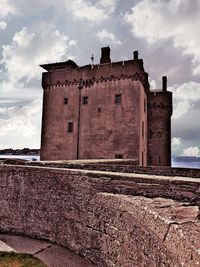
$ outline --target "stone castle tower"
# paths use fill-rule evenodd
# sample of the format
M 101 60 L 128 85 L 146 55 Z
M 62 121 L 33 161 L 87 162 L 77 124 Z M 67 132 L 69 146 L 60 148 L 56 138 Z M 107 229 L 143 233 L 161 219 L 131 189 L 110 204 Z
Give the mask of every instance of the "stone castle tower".
M 71 60 L 64 62 L 41 65 L 47 72 L 44 72 L 42 78 L 42 86 L 44 90 L 43 103 L 42 133 L 41 146 L 41 160 L 86 159 L 110 159 L 114 158 L 133 159 L 137 161 L 139 165 L 144 166 L 148 165 L 157 166 L 171 166 L 171 126 L 172 104 L 172 93 L 167 91 L 167 77 L 163 76 L 163 86 L 162 90 L 150 91 L 148 80 L 148 74 L 144 71 L 143 60 L 138 58 L 138 51 L 134 52 L 133 59 L 125 61 L 115 62 L 111 62 L 110 55 L 110 47 L 104 47 L 101 51 L 101 55 L 100 64 L 92 65 L 79 66 Z

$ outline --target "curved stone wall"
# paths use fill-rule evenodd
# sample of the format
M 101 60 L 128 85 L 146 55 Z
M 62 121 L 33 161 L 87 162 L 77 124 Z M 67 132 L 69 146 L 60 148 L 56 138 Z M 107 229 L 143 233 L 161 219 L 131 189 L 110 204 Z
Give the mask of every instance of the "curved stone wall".
M 199 250 L 200 246 L 199 207 L 195 205 L 194 198 L 198 199 L 200 181 L 193 179 L 184 179 L 181 183 L 181 178 L 162 177 L 128 174 L 114 174 L 103 172 L 96 172 L 80 170 L 69 170 L 37 167 L 7 166 L 0 166 L 0 231 L 31 236 L 51 241 L 64 246 L 85 257 L 99 266 L 121 266 L 125 267 L 136 266 L 199 266 L 200 260 Z M 167 195 L 175 199 L 193 201 L 193 204 L 162 198 Z M 176 192 L 169 191 L 176 186 Z M 154 197 L 156 189 L 159 198 Z

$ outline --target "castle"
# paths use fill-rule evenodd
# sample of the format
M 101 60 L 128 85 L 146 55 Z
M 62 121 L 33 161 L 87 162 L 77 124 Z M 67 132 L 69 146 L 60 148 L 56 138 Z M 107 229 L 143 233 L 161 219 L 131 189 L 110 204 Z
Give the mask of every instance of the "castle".
M 100 64 L 95 65 L 91 64 L 79 67 L 76 63 L 71 60 L 64 62 L 40 65 L 47 71 L 42 74 L 42 86 L 44 90 L 43 101 L 42 133 L 41 140 L 41 160 L 60 160 L 91 159 L 114 159 L 112 158 L 134 159 L 141 166 L 171 166 L 171 126 L 172 104 L 172 93 L 167 90 L 167 76 L 162 77 L 162 89 L 158 90 L 150 91 L 148 79 L 148 75 L 145 71 L 143 65 L 143 60 L 138 58 L 138 51 L 133 52 L 133 59 L 119 62 L 111 62 L 109 46 L 101 48 L 101 55 Z

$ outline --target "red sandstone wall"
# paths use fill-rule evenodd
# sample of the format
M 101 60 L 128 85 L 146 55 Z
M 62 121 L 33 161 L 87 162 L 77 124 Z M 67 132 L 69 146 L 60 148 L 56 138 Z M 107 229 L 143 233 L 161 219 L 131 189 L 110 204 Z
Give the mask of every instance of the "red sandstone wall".
M 154 92 L 148 93 L 148 165 L 157 166 L 171 166 L 171 126 L 172 104 L 172 92 L 166 92 L 160 91 L 162 92 Z
M 74 85 L 69 86 L 59 87 L 53 86 L 49 89 L 45 89 L 44 93 L 43 116 L 41 152 L 41 159 L 55 160 L 64 159 L 77 159 L 77 145 L 78 123 L 79 89 Z M 73 122 L 73 133 L 68 133 L 67 128 L 69 122 Z M 64 103 L 64 99 L 66 96 L 68 99 L 68 103 L 66 106 Z
M 43 74 L 44 99 L 43 110 L 43 120 L 41 144 L 41 160 L 81 159 L 104 158 L 113 158 L 117 155 L 127 158 L 137 159 L 141 165 L 146 165 L 147 161 L 147 112 L 144 107 L 146 104 L 146 93 L 144 87 L 147 77 L 144 72 L 142 60 L 123 62 L 99 65 L 95 65 L 93 70 L 90 65 L 79 68 L 72 69 L 71 64 L 64 69 L 60 70 L 53 70 Z M 115 94 L 121 94 L 123 103 L 115 104 Z M 68 122 L 73 122 L 73 133 L 67 133 L 67 127 Z M 89 105 L 83 105 L 82 101 L 84 96 L 88 96 Z M 64 97 L 68 98 L 69 104 L 63 105 Z M 122 76 L 135 74 L 135 78 Z M 80 79 L 81 79 L 90 83 L 80 83 Z M 74 82 L 69 84 L 65 83 L 66 80 Z M 111 77 L 106 80 L 105 77 Z M 81 100 L 79 109 L 79 100 Z M 95 81 L 91 78 L 95 77 Z M 87 80 L 92 79 L 92 81 Z
M 154 266 L 183 266 L 194 267 L 198 266 L 200 261 L 199 250 L 200 241 L 199 230 L 199 208 L 193 203 L 188 202 L 199 198 L 199 181 L 195 179 L 184 179 L 177 178 L 149 176 L 133 174 L 131 175 L 102 173 L 98 172 L 61 170 L 50 168 L 41 168 L 14 166 L 0 166 L 0 231 L 31 236 L 39 238 L 43 238 L 64 246 L 94 262 L 99 266 L 135 267 Z M 187 199 L 187 203 L 177 202 L 171 199 L 155 198 L 154 197 L 172 196 L 177 199 Z M 107 192 L 116 192 L 117 188 L 120 194 L 104 193 Z M 148 198 L 135 196 L 138 194 L 148 196 Z
M 141 83 L 137 81 L 133 81 L 130 79 L 122 79 L 118 80 L 115 80 L 104 82 L 95 83 L 93 87 L 84 87 L 81 91 L 81 96 L 88 96 L 88 105 L 81 105 L 80 141 L 80 159 L 93 158 L 115 158 L 115 155 L 122 155 L 124 159 L 131 158 L 140 159 L 140 163 L 142 162 L 140 149 L 143 148 L 145 141 L 145 137 L 142 138 L 141 127 L 140 121 L 143 120 L 145 125 L 147 114 L 144 114 L 143 109 L 143 104 L 141 109 L 140 107 L 140 103 L 144 103 L 144 99 L 145 95 L 143 87 Z M 115 95 L 121 94 L 121 104 L 115 104 Z M 145 153 L 144 156 L 144 163 L 145 159 Z

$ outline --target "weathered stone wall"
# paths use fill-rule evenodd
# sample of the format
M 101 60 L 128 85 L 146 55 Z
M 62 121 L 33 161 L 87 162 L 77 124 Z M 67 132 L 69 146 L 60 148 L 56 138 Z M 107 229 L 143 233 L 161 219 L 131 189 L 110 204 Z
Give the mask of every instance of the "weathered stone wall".
M 99 266 L 121 266 L 125 267 L 136 266 L 198 266 L 200 261 L 199 248 L 199 209 L 198 205 L 199 201 L 200 183 L 199 179 L 172 177 L 163 177 L 140 174 L 125 174 L 83 170 L 74 170 L 21 166 L 0 166 L 0 231 L 22 234 L 39 238 L 43 238 L 67 247 L 89 259 Z
M 24 162 L 28 165 L 37 166 L 55 167 L 57 168 L 80 169 L 94 170 L 114 172 L 127 173 L 132 173 L 152 175 L 173 176 L 180 176 L 187 177 L 200 178 L 200 169 L 180 168 L 174 168 L 162 166 L 152 166 L 144 167 L 138 166 L 138 161 L 128 160 L 109 160 L 111 161 L 101 160 L 103 161 L 97 160 L 93 161 L 87 160 L 82 161 L 71 161 L 53 162 L 49 161 L 43 162 Z

